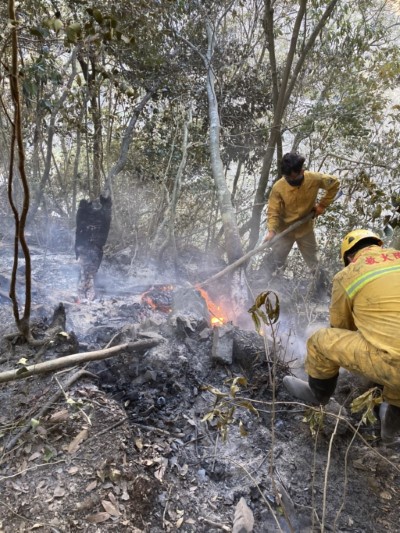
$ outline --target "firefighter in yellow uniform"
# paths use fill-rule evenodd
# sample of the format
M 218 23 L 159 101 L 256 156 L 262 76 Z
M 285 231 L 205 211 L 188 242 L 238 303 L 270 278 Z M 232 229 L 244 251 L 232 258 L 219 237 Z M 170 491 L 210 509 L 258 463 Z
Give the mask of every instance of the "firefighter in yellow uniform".
M 309 384 L 294 377 L 284 377 L 284 384 L 290 393 L 303 401 L 315 404 L 326 404 L 335 389 L 340 367 L 364 376 L 383 387 L 382 391 L 384 402 L 381 407 L 381 435 L 383 440 L 389 442 L 400 432 L 400 251 L 392 248 L 384 249 L 380 238 L 369 230 L 353 230 L 344 238 L 341 248 L 341 257 L 346 267 L 334 277 L 330 313 L 331 328 L 323 328 L 314 333 L 307 341 L 307 355 L 305 367 L 309 377 Z
M 269 197 L 267 209 L 267 224 L 268 232 L 263 242 L 271 241 L 278 234 L 285 230 L 292 224 L 312 212 L 317 216 L 322 215 L 334 199 L 339 189 L 339 180 L 335 176 L 304 170 L 304 157 L 294 152 L 290 152 L 284 155 L 281 162 L 281 170 L 283 177 L 274 184 Z M 271 253 L 268 259 L 267 268 L 270 274 L 283 267 L 295 241 L 305 261 L 311 272 L 315 273 L 318 265 L 317 245 L 314 230 L 314 220 L 311 219 L 279 239 L 276 243 L 271 242 Z M 325 190 L 325 193 L 321 199 L 317 200 L 320 189 Z

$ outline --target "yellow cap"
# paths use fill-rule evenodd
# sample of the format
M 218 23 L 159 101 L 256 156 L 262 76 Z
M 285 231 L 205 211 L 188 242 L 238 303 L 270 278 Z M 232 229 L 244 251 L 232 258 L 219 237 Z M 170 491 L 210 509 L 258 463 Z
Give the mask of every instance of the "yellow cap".
M 382 245 L 383 241 L 376 234 L 369 230 L 359 229 L 350 232 L 345 236 L 342 242 L 340 253 L 340 257 L 344 262 L 344 257 L 346 253 L 350 250 L 359 242 L 364 239 L 371 238 L 376 240 L 378 245 Z

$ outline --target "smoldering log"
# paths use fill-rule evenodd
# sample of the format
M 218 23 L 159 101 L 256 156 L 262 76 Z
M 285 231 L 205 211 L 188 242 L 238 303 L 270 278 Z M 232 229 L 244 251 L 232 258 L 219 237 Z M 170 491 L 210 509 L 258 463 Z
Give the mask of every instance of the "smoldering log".
M 212 353 L 212 357 L 216 362 L 224 364 L 231 365 L 233 361 L 233 351 L 234 329 L 232 324 L 228 324 L 213 328 L 213 336 Z

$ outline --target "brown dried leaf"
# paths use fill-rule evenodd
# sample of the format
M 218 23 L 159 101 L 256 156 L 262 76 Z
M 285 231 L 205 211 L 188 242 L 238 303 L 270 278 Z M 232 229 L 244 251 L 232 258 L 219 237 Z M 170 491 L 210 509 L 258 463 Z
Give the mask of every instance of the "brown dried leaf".
M 109 474 L 109 478 L 112 482 L 116 483 L 117 482 L 121 479 L 122 474 L 121 471 L 115 468 L 111 468 Z
M 59 498 L 64 497 L 66 493 L 65 489 L 60 486 L 57 486 L 54 491 L 53 495 L 54 497 Z
M 69 412 L 67 409 L 63 409 L 54 413 L 49 417 L 48 421 L 53 423 L 60 422 L 67 420 L 69 417 Z
M 79 447 L 79 446 L 83 441 L 87 439 L 88 435 L 88 430 L 86 429 L 82 429 L 69 445 L 68 448 L 68 453 L 75 453 Z
M 40 452 L 36 452 L 32 454 L 28 459 L 28 461 L 32 461 L 40 457 L 41 457 L 42 454 Z
M 161 458 L 160 463 L 161 463 L 159 468 L 156 470 L 154 474 L 156 478 L 160 481 L 162 481 L 168 464 L 168 459 L 164 458 Z
M 110 502 L 106 500 L 102 500 L 101 503 L 106 512 L 113 516 L 119 517 L 121 514 L 119 510 Z
M 100 512 L 93 515 L 90 515 L 86 517 L 86 520 L 91 523 L 99 523 L 104 522 L 110 518 L 110 514 L 106 512 Z
M 96 488 L 97 484 L 97 480 L 95 480 L 90 483 L 89 483 L 85 489 L 86 492 L 90 492 Z

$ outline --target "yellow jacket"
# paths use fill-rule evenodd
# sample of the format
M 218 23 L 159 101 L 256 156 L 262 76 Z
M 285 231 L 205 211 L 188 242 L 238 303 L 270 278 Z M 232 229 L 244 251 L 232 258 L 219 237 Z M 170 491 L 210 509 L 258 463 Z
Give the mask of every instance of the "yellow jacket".
M 285 178 L 279 179 L 273 186 L 269 197 L 267 211 L 267 226 L 268 230 L 278 233 L 284 230 L 293 223 L 302 218 L 311 212 L 316 203 L 319 190 L 323 188 L 326 192 L 324 196 L 319 200 L 319 204 L 325 208 L 331 204 L 339 188 L 339 180 L 334 176 L 315 172 L 305 171 L 303 183 L 298 187 L 292 186 L 288 184 Z M 300 237 L 311 231 L 313 227 L 313 220 L 310 220 L 295 230 L 296 237 Z
M 352 330 L 358 330 L 367 341 L 377 348 L 390 354 L 400 356 L 400 251 L 392 248 L 384 249 L 379 246 L 375 245 L 359 251 L 352 262 L 335 276 L 333 280 L 332 297 L 330 311 L 331 327 Z

